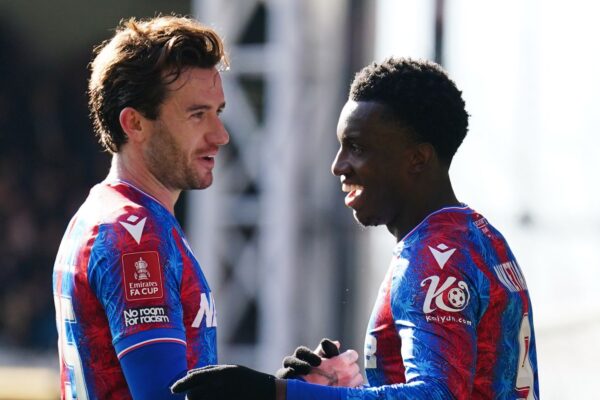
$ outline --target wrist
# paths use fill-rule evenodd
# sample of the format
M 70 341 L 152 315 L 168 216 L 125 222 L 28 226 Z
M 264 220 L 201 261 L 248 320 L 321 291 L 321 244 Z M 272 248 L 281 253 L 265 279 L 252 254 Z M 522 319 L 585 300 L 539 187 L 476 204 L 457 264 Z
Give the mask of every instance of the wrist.
M 287 396 L 286 395 L 287 385 L 287 381 L 284 379 L 276 379 L 275 382 L 275 400 L 286 400 Z

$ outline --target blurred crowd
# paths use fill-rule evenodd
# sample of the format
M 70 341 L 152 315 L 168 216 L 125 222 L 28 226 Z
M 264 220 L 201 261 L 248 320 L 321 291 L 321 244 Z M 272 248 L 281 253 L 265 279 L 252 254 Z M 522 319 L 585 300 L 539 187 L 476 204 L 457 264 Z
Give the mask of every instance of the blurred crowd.
M 59 66 L 45 63 L 5 24 L 0 24 L 0 80 L 0 199 L 0 314 L 0 348 L 48 350 L 55 351 L 57 338 L 52 295 L 52 268 L 58 245 L 69 220 L 93 184 L 102 179 L 107 171 L 109 158 L 97 145 L 88 116 L 85 92 L 90 49 L 83 49 L 82 54 L 61 62 Z

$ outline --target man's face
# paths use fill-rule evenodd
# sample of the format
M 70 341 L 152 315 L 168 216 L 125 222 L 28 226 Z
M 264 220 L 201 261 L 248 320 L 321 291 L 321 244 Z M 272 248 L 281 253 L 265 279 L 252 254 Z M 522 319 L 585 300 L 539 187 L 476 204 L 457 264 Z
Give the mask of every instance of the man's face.
M 216 69 L 191 68 L 184 71 L 177 80 L 169 85 L 166 98 L 159 108 L 159 116 L 153 123 L 153 128 L 144 150 L 144 159 L 151 173 L 166 187 L 171 190 L 204 189 L 212 184 L 213 176 L 212 172 L 219 147 L 229 142 L 229 136 L 220 118 L 220 114 L 225 106 L 224 95 L 220 75 Z
M 409 175 L 409 154 L 412 143 L 397 123 L 393 123 L 386 115 L 386 106 L 376 102 L 357 102 L 349 100 L 345 105 L 341 113 L 337 128 L 337 136 L 340 146 L 332 167 L 333 174 L 340 177 L 343 191 L 347 193 L 344 203 L 354 210 L 354 218 L 364 226 L 392 225 L 404 208 L 411 186 Z

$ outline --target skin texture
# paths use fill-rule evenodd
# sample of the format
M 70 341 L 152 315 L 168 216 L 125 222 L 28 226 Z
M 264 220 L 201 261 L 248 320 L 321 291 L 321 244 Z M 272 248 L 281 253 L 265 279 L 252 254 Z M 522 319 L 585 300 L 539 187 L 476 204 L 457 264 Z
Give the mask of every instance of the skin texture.
M 321 359 L 321 364 L 317 367 L 313 367 L 309 374 L 303 375 L 303 379 L 307 382 L 315 384 L 333 386 L 356 387 L 362 384 L 364 379 L 360 373 L 360 369 L 357 362 L 359 357 L 358 353 L 354 350 L 350 349 L 336 356 L 328 358 L 325 351 L 320 344 L 314 351 Z M 287 379 L 277 379 L 275 383 L 276 393 L 276 400 L 286 400 Z M 334 345 L 339 349 L 340 345 L 340 341 L 333 341 Z
M 149 119 L 136 110 L 130 107 L 123 109 L 120 115 L 120 123 L 128 138 L 120 152 L 114 155 L 109 176 L 126 180 L 141 188 L 159 200 L 172 212 L 176 201 L 182 190 L 207 188 L 212 184 L 215 159 L 220 147 L 228 143 L 229 136 L 220 119 L 220 114 L 225 106 L 224 95 L 220 75 L 216 69 L 188 68 L 168 87 L 169 91 L 165 101 L 160 105 L 158 118 L 154 120 Z
M 444 206 L 460 204 L 453 193 L 448 174 L 448 166 L 439 160 L 432 145 L 428 143 L 420 143 L 413 139 L 410 128 L 391 118 L 386 106 L 378 102 L 349 100 L 341 112 L 337 129 L 337 136 L 340 146 L 332 166 L 332 173 L 340 178 L 343 192 L 348 193 L 345 200 L 346 205 L 353 209 L 355 219 L 364 226 L 385 225 L 398 241 L 414 226 L 431 212 Z
M 354 350 L 348 350 L 338 356 L 330 358 L 323 358 L 319 367 L 313 367 L 310 374 L 303 376 L 306 381 L 311 383 L 323 385 L 334 386 L 355 387 L 363 383 L 363 378 L 357 363 L 358 359 L 358 353 Z
M 334 386 L 356 387 L 363 383 L 363 379 L 357 362 L 359 357 L 358 353 L 354 350 L 350 349 L 341 354 L 339 353 L 340 341 L 332 341 L 333 345 L 338 348 L 334 356 L 330 355 L 328 356 L 321 343 L 318 346 L 313 352 L 321 358 L 320 366 L 311 368 L 311 372 L 303 377 L 305 381 L 316 384 Z

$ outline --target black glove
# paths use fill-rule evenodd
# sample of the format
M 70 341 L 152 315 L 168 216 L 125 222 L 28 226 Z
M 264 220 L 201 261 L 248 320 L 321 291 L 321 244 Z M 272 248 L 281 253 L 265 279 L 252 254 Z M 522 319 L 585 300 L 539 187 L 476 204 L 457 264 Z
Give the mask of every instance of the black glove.
M 319 347 L 320 347 L 318 354 L 305 346 L 301 346 L 297 348 L 292 356 L 285 357 L 283 361 L 283 367 L 276 372 L 275 376 L 280 379 L 296 379 L 302 375 L 306 375 L 310 373 L 312 367 L 318 367 L 321 363 L 321 357 L 330 358 L 339 355 L 339 348 L 329 339 L 325 338 L 321 340 Z
M 187 400 L 232 400 L 236 399 L 259 400 L 275 400 L 275 377 L 243 366 L 235 365 L 212 365 L 188 371 L 187 375 L 176 382 L 171 388 L 173 393 L 182 393 L 187 392 Z

